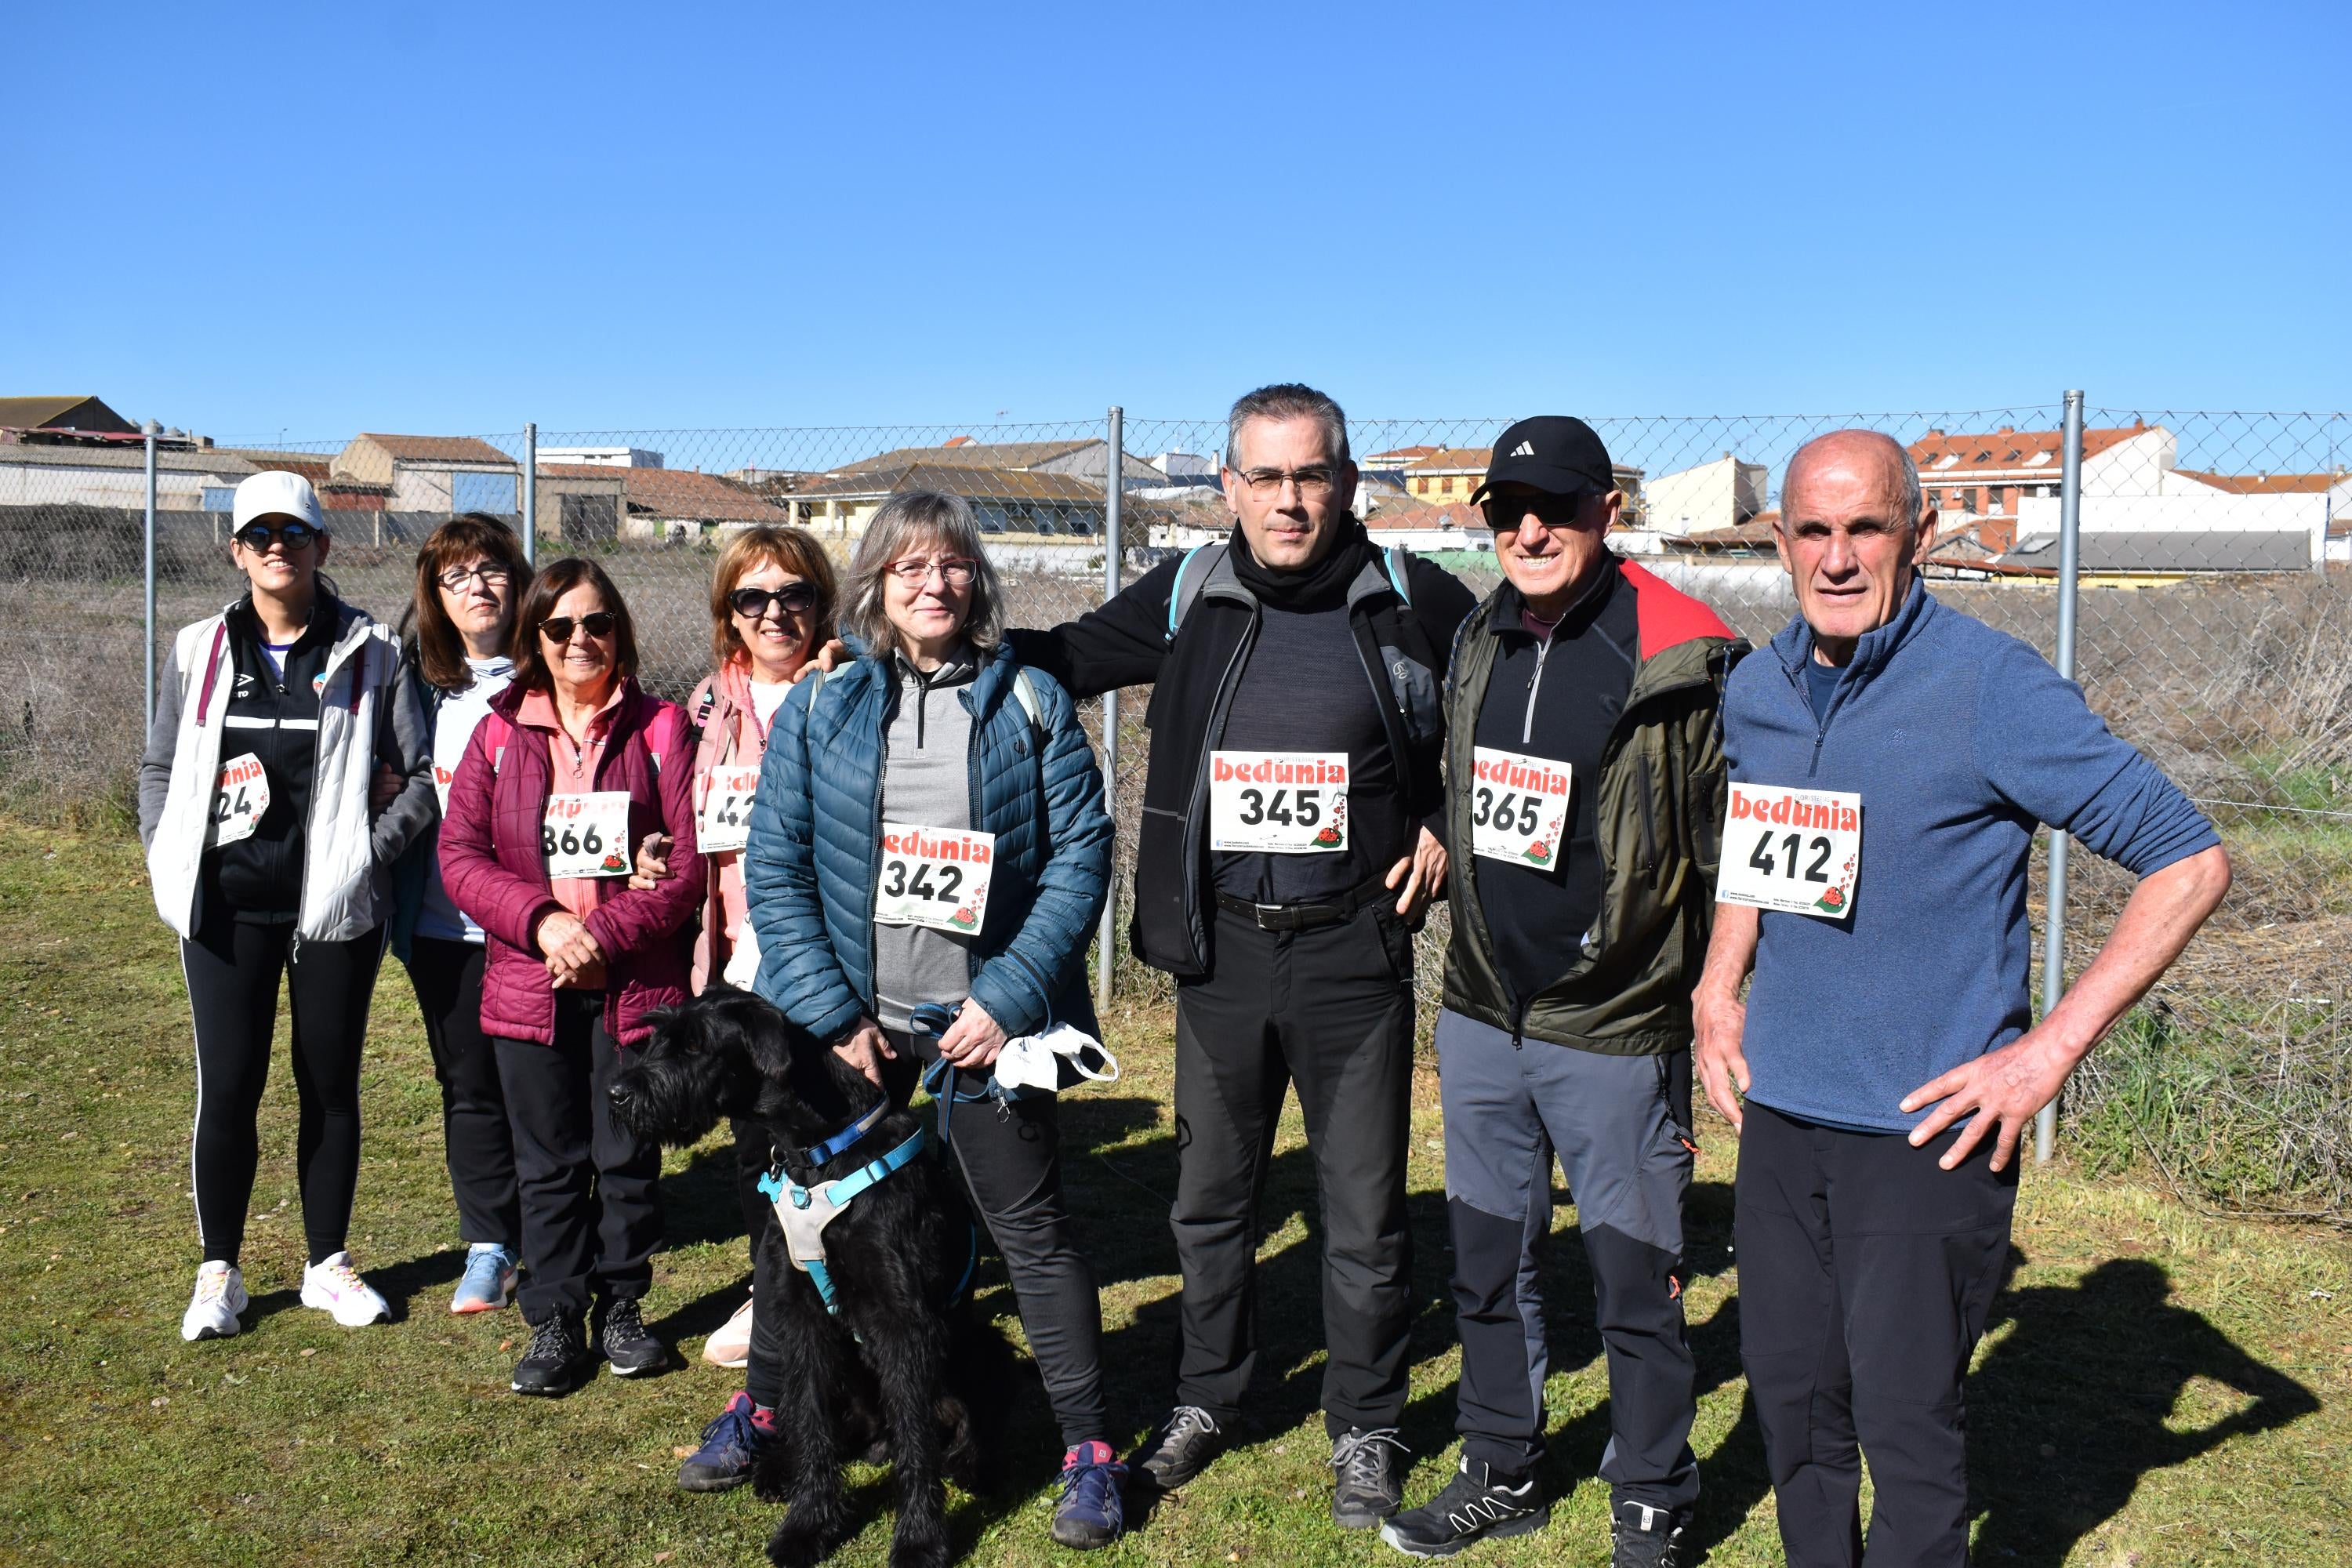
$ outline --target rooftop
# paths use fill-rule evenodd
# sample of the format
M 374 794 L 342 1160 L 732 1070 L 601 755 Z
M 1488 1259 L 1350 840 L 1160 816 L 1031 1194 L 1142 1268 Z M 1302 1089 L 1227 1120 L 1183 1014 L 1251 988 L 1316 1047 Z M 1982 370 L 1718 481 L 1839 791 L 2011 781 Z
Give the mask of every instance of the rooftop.
M 2324 494 L 2337 486 L 2352 483 L 2352 474 L 2340 470 L 2335 473 L 2225 474 L 2183 468 L 2176 471 L 2182 476 L 2234 494 Z
M 2053 477 L 2063 466 L 2063 432 L 2058 430 L 2021 431 L 2005 426 L 1989 434 L 1949 434 L 1935 428 L 1906 448 L 1924 479 L 1932 481 L 1956 471 L 2011 470 L 2049 471 Z M 2084 433 L 2084 456 L 2088 458 L 2155 428 L 2140 423 L 2129 427 L 2086 429 Z
M 2250 531 L 2230 530 L 2207 532 L 2085 531 L 2079 535 L 2079 570 L 2084 573 L 2273 572 L 2309 571 L 2312 566 L 2312 533 L 2307 530 Z M 1994 571 L 2055 575 L 2059 565 L 2059 537 L 2053 533 L 2025 536 L 1986 564 Z
M 746 487 L 720 476 L 681 469 L 631 468 L 597 464 L 541 464 L 538 471 L 542 478 L 618 480 L 629 510 L 663 518 L 719 522 L 736 521 L 782 523 L 789 521 L 788 514 Z
M 897 448 L 832 469 L 835 474 L 866 473 L 919 464 L 939 467 L 1025 469 L 1099 444 L 1101 437 L 1035 441 L 980 443 L 968 437 L 960 437 L 944 445 Z
M 962 466 L 929 460 L 935 449 L 921 448 L 927 459 L 890 468 L 860 468 L 856 471 L 845 471 L 793 491 L 797 500 L 816 500 L 881 496 L 916 490 L 929 490 L 993 499 L 1080 501 L 1099 505 L 1105 500 L 1101 485 L 1068 475 L 1002 469 L 987 465 Z
M 512 467 L 516 461 L 509 454 L 476 437 L 416 436 L 362 432 L 355 439 L 370 442 L 397 461 L 484 463 Z

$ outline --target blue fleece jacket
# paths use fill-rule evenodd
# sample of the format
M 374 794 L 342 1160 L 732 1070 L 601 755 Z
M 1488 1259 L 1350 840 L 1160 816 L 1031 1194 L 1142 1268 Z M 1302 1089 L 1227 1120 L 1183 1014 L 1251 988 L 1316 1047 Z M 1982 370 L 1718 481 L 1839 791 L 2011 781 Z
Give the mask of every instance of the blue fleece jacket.
M 2087 847 L 2141 877 L 2219 842 L 2214 828 L 2179 789 L 2089 710 L 2077 685 L 2062 678 L 2032 647 L 1937 601 L 1916 580 L 1894 621 L 1861 638 L 1822 718 L 1817 719 L 1804 679 L 1815 638 L 1800 616 L 1730 676 L 1724 703 L 1725 747 L 1734 782 L 1858 792 L 1863 800 L 1861 852 L 1853 906 L 1842 920 L 1763 911 L 1743 1047 L 1753 1079 L 1748 1098 L 1792 1116 L 1862 1130 L 1906 1131 L 1927 1113 L 1902 1113 L 1901 1099 L 1938 1075 L 2012 1040 L 2030 1025 L 2027 857 L 2037 823 L 2069 830 Z M 1722 848 L 1727 858 L 1754 849 L 1733 826 Z

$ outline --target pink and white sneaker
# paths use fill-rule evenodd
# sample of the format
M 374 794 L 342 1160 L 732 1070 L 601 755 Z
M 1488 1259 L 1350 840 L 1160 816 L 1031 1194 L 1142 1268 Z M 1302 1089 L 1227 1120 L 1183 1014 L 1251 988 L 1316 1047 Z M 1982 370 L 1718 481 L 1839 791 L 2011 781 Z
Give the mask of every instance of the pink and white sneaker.
M 241 1331 L 241 1315 L 250 1304 L 237 1266 L 212 1259 L 201 1265 L 192 1300 L 184 1315 L 181 1330 L 184 1341 L 193 1342 L 234 1336 Z
M 331 1312 L 338 1323 L 350 1328 L 386 1321 L 390 1315 L 387 1301 L 362 1279 L 352 1265 L 348 1251 L 339 1251 L 321 1262 L 306 1267 L 299 1297 L 302 1306 Z

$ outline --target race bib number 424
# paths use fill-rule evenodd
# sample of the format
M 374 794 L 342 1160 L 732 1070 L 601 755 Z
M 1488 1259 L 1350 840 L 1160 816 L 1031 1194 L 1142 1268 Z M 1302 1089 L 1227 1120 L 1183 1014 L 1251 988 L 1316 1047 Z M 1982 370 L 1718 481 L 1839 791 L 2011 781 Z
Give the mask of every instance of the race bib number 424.
M 953 932 L 976 933 L 984 923 L 993 851 L 993 834 L 957 829 L 937 829 L 885 821 L 873 921 L 879 924 L 922 926 Z
M 1347 806 L 1349 760 L 1345 752 L 1215 751 L 1211 756 L 1210 845 L 1214 851 L 1318 853 L 1345 850 L 1348 844 Z
M 237 842 L 252 836 L 272 802 L 265 768 L 254 753 L 246 753 L 221 764 L 207 825 L 206 846 L 210 847 Z
M 761 772 L 758 766 L 714 768 L 709 774 L 698 831 L 698 848 L 706 854 L 741 850 L 747 847 L 749 818 Z
M 1857 879 L 1863 797 L 1853 793 L 1815 791 L 1733 783 L 1730 789 L 1717 896 L 1720 901 L 1838 920 L 1851 911 Z
M 625 876 L 630 872 L 628 813 L 631 795 L 625 790 L 551 795 L 543 817 L 542 842 L 550 879 L 573 879 Z
M 1558 862 L 1569 807 L 1571 770 L 1568 763 L 1481 746 L 1475 748 L 1471 814 L 1474 854 L 1548 870 Z

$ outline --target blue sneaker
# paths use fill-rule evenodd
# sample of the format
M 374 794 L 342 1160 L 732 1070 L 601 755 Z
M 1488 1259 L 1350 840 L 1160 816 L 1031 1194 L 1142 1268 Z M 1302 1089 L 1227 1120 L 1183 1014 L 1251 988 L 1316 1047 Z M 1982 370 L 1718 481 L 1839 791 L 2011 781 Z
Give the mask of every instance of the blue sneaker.
M 1122 1489 L 1128 1468 L 1113 1458 L 1113 1451 L 1106 1442 L 1090 1441 L 1068 1449 L 1061 1474 L 1061 1493 L 1055 1510 L 1050 1534 L 1057 1543 L 1078 1550 L 1093 1550 L 1112 1544 L 1124 1531 Z
M 677 1483 L 686 1491 L 718 1492 L 737 1487 L 751 1479 L 761 1452 L 775 1436 L 772 1413 L 757 1414 L 748 1394 L 739 1391 L 731 1396 L 723 1412 L 704 1429 L 701 1447 L 680 1466 Z
M 500 1244 L 475 1244 L 469 1247 L 466 1267 L 450 1301 L 451 1313 L 467 1314 L 500 1310 L 509 1304 L 516 1282 L 517 1266 L 512 1255 Z

